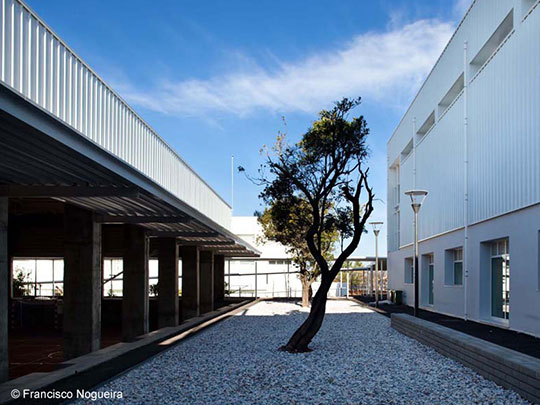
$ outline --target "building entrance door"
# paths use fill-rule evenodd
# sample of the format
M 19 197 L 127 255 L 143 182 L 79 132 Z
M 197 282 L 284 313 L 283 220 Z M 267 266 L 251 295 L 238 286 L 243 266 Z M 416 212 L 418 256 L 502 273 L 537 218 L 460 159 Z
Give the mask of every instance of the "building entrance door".
M 495 242 L 492 248 L 491 269 L 491 313 L 493 317 L 505 319 L 509 319 L 510 279 L 510 266 L 508 250 L 508 243 L 507 240 L 504 241 Z
M 428 289 L 429 287 L 428 303 L 433 306 L 434 300 L 434 267 L 433 263 L 429 263 L 428 274 Z

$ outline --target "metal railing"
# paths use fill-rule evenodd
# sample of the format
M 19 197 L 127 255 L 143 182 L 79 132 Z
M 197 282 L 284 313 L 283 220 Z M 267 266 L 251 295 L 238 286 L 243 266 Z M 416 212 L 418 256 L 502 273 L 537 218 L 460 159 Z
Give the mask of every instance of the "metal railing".
M 45 24 L 29 7 L 19 0 L 0 0 L 0 81 L 62 121 L 118 158 L 126 162 L 172 194 L 227 229 L 230 225 L 231 210 L 227 203 L 116 93 Z
M 251 297 L 274 298 L 300 298 L 302 295 L 302 288 L 297 272 L 259 272 L 242 274 L 238 273 L 230 274 L 225 274 L 226 290 L 226 295 L 232 297 Z M 350 274 L 349 282 L 344 274 L 342 282 L 339 276 L 335 281 L 335 285 L 329 292 L 329 296 L 339 296 L 344 297 L 348 295 L 359 295 L 374 296 L 375 292 L 375 273 L 368 270 L 358 271 L 351 270 L 342 272 Z M 385 270 L 380 272 L 379 278 L 380 296 L 386 295 L 387 287 L 387 271 Z M 317 290 L 319 283 L 316 282 L 312 285 L 314 294 Z

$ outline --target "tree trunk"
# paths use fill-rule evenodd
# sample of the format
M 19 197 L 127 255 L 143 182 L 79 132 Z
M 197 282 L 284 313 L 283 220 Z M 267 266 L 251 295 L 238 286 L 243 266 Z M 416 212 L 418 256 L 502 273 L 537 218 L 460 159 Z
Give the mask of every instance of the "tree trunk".
M 324 319 L 327 299 L 327 295 L 333 281 L 322 278 L 323 279 L 319 288 L 313 299 L 310 313 L 304 322 L 294 333 L 285 346 L 280 347 L 280 350 L 295 353 L 312 351 L 308 346 L 313 338 L 319 330 Z
M 309 307 L 311 298 L 312 296 L 312 291 L 311 286 L 312 282 L 306 278 L 301 278 L 302 288 L 302 307 Z

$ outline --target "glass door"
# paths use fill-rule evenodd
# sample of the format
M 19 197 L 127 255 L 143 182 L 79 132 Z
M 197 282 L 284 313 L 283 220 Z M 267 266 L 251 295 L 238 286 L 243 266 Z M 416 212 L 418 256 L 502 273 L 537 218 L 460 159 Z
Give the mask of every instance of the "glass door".
M 493 317 L 501 318 L 506 320 L 509 319 L 510 305 L 510 266 L 508 250 L 508 240 L 494 242 L 492 246 L 491 269 L 491 313 Z
M 433 255 L 429 255 L 428 274 L 428 303 L 433 306 L 434 300 L 434 264 Z

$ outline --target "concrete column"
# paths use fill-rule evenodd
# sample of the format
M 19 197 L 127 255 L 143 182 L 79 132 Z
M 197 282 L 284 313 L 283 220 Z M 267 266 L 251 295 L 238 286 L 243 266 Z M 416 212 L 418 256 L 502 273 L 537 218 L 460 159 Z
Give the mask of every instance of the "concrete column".
M 200 314 L 200 297 L 199 293 L 200 283 L 199 258 L 199 250 L 197 246 L 181 246 L 179 250 L 182 261 L 182 297 L 183 319 L 187 319 L 199 316 Z
M 200 254 L 200 312 L 201 314 L 213 311 L 214 307 L 214 255 L 212 251 L 201 251 Z
M 2 197 L 0 200 L 0 301 L 0 383 L 8 380 L 8 370 L 9 366 L 8 357 L 8 321 L 9 309 L 8 294 L 10 290 L 9 279 L 10 265 L 8 257 L 8 198 Z
M 225 280 L 225 259 L 224 255 L 214 255 L 214 308 L 216 309 L 218 304 L 220 304 L 224 300 Z
M 144 228 L 134 225 L 125 225 L 124 232 L 123 280 L 122 323 L 122 336 L 124 341 L 133 341 L 138 336 L 148 333 L 148 315 L 149 311 L 148 278 L 149 242 L 145 232 Z
M 101 230 L 101 225 L 95 222 L 94 213 L 67 204 L 64 208 L 64 230 L 65 234 L 64 273 L 63 324 L 64 346 L 64 359 L 70 359 L 99 349 L 101 340 L 101 315 L 102 281 Z
M 176 238 L 160 238 L 157 240 L 158 250 L 158 269 L 159 273 L 158 296 L 158 328 L 169 326 L 178 326 L 178 321 L 179 308 L 178 301 L 178 279 L 179 271 L 178 264 L 179 258 Z

